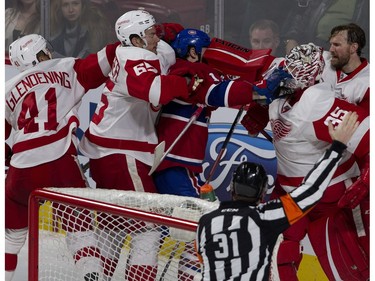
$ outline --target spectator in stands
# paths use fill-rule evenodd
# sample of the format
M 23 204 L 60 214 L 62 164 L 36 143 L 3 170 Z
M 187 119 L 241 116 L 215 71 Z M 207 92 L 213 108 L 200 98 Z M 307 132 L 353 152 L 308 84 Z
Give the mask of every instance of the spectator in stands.
M 104 49 L 83 59 L 70 58 L 52 59 L 51 50 L 43 37 L 36 34 L 30 34 L 20 38 L 10 45 L 9 54 L 11 64 L 21 72 L 5 83 L 5 139 L 11 139 L 13 153 L 5 182 L 5 259 L 6 281 L 11 280 L 17 265 L 17 257 L 26 240 L 28 229 L 28 199 L 31 192 L 37 188 L 46 187 L 85 187 L 87 184 L 78 162 L 76 145 L 78 141 L 75 132 L 79 124 L 78 115 L 78 109 L 81 99 L 88 90 L 97 88 L 106 81 L 115 55 L 116 44 L 109 45 Z M 67 246 L 79 266 L 93 258 L 87 253 L 87 248 L 81 249 L 82 238 L 90 246 L 95 246 L 89 244 L 94 234 L 90 231 L 80 231 L 81 225 L 77 225 L 77 229 L 72 232 L 67 233 Z M 75 214 L 77 221 L 82 222 L 82 217 L 76 210 L 72 210 Z M 33 87 L 29 85 L 33 80 Z
M 291 2 L 297 2 L 297 3 L 288 15 L 281 30 L 281 36 L 285 43 L 286 53 L 288 53 L 295 46 L 299 44 L 312 42 L 323 47 L 326 50 L 330 49 L 328 40 L 329 36 L 329 32 L 333 26 L 354 22 L 361 26 L 365 29 L 365 33 L 369 36 L 369 0 L 354 0 L 356 1 L 340 0 L 335 1 L 329 0 L 324 0 L 320 1 L 316 0 L 305 1 L 300 0 Z M 364 50 L 365 57 L 368 57 L 368 49 Z
M 280 44 L 280 40 L 279 29 L 277 25 L 274 21 L 266 19 L 262 19 L 250 25 L 249 32 L 249 40 L 251 48 L 256 50 L 259 49 L 272 49 L 271 55 L 276 56 L 283 56 L 282 51 L 278 50 Z
M 114 32 L 107 19 L 100 11 L 97 7 L 93 6 L 89 0 L 56 0 L 52 2 L 51 25 L 51 30 L 52 38 L 51 42 L 54 48 L 55 52 L 63 56 L 68 56 L 84 58 L 90 53 L 98 51 L 109 42 L 113 41 L 116 38 Z
M 202 216 L 199 221 L 196 238 L 197 244 L 197 251 L 203 266 L 203 280 L 213 280 L 217 281 L 232 280 L 271 280 L 271 257 L 280 233 L 295 223 L 311 210 L 321 198 L 341 158 L 348 142 L 358 126 L 356 113 L 348 113 L 340 125 L 334 130 L 332 123 L 328 122 L 329 134 L 333 141 L 331 145 L 311 169 L 297 190 L 265 204 L 261 202 L 267 189 L 268 178 L 263 166 L 254 163 L 244 162 L 239 165 L 233 175 L 231 190 L 233 201 L 221 202 L 219 208 Z
M 12 42 L 21 37 L 27 34 L 40 33 L 40 0 L 13 0 L 13 5 L 5 10 L 5 50 L 8 51 L 9 46 Z

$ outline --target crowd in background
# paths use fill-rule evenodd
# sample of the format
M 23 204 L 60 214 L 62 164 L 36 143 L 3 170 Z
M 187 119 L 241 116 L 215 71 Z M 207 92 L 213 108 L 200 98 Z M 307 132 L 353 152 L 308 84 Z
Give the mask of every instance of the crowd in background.
M 256 48 L 251 42 L 251 30 L 256 25 L 262 24 L 265 30 L 264 21 L 270 21 L 272 26 L 266 40 L 277 42 L 277 50 L 276 55 L 284 56 L 293 47 L 298 44 L 312 42 L 319 45 L 328 50 L 329 46 L 329 32 L 333 26 L 354 22 L 363 28 L 366 34 L 367 43 L 363 51 L 363 56 L 369 59 L 369 0 L 326 0 L 322 1 L 312 0 L 267 0 L 237 1 L 237 5 L 231 5 L 230 1 L 222 1 L 222 18 L 218 9 L 219 1 L 197 0 L 186 3 L 182 1 L 132 1 L 110 0 L 50 0 L 49 26 L 50 34 L 41 34 L 46 38 L 50 40 L 56 52 L 63 56 L 70 56 L 85 57 L 88 53 L 97 51 L 107 43 L 115 40 L 115 33 L 112 27 L 116 19 L 124 12 L 142 7 L 151 12 L 158 22 L 176 22 L 187 28 L 194 28 L 203 30 L 212 37 L 219 35 L 224 39 L 242 46 Z M 5 4 L 5 49 L 7 50 L 10 43 L 22 35 L 41 32 L 41 0 L 7 0 Z

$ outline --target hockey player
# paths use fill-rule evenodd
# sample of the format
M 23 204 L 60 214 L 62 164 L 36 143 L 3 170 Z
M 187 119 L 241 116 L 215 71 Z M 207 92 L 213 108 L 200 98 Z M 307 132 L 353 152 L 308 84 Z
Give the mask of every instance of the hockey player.
M 369 121 L 368 112 L 360 107 L 337 98 L 329 83 L 318 83 L 324 67 L 324 62 L 321 48 L 309 43 L 294 48 L 286 58 L 285 63 L 286 68 L 293 77 L 289 88 L 293 88 L 293 94 L 281 95 L 270 104 L 269 113 L 277 159 L 277 183 L 274 193 L 279 194 L 292 191 L 298 187 L 304 175 L 314 164 L 319 154 L 329 146 L 331 139 L 324 129 L 329 119 L 336 124 L 349 111 L 354 111 L 358 113 L 361 124 L 351 140 L 348 144 L 348 148 L 322 199 L 310 213 L 284 232 L 284 240 L 281 244 L 278 253 L 279 274 L 281 280 L 297 280 L 296 272 L 302 257 L 300 246 L 300 242 L 308 232 L 310 241 L 322 267 L 330 280 L 359 280 L 366 280 L 369 274 L 368 263 L 368 210 L 358 210 L 358 214 L 354 219 L 350 211 L 337 207 L 339 200 L 347 200 L 356 206 L 366 197 L 366 193 L 344 194 L 346 189 L 359 174 L 358 164 L 369 155 Z
M 116 57 L 107 83 L 102 93 L 100 101 L 93 116 L 88 129 L 80 143 L 80 150 L 84 156 L 89 157 L 91 174 L 98 188 L 126 190 L 132 190 L 142 192 L 157 192 L 153 180 L 148 174 L 153 161 L 153 153 L 158 140 L 155 130 L 155 121 L 161 105 L 167 103 L 177 96 L 186 98 L 197 89 L 199 79 L 194 78 L 196 73 L 193 68 L 188 71 L 188 78 L 175 75 L 167 75 L 170 66 L 175 63 L 175 57 L 173 49 L 165 42 L 159 39 L 156 32 L 154 16 L 143 10 L 135 10 L 124 13 L 116 22 L 115 27 L 116 34 L 121 44 L 116 50 Z M 154 280 L 157 271 L 156 258 L 158 241 L 160 237 L 160 233 L 154 230 L 152 238 L 148 233 L 148 238 L 143 238 L 141 233 L 132 239 L 132 251 L 128 269 L 128 280 Z M 115 248 L 116 255 L 110 254 L 104 258 L 108 261 L 105 266 L 113 264 L 106 274 L 108 278 L 112 275 L 118 260 L 118 252 Z M 121 230 L 103 228 L 103 235 L 117 236 Z M 142 249 L 147 245 L 155 245 L 146 256 L 142 256 Z M 132 273 L 136 277 L 129 277 Z M 119 245 L 123 242 L 120 238 Z M 148 270 L 148 274 L 142 274 Z
M 329 134 L 333 140 L 332 144 L 310 170 L 299 187 L 290 193 L 265 203 L 260 203 L 267 189 L 268 178 L 263 166 L 254 163 L 244 162 L 239 165 L 233 175 L 231 187 L 233 201 L 221 202 L 218 209 L 202 216 L 199 221 L 196 238 L 197 246 L 197 251 L 203 266 L 203 280 L 214 280 L 219 281 L 230 280 L 269 281 L 271 273 L 271 258 L 280 233 L 295 223 L 314 208 L 315 204 L 321 199 L 342 157 L 346 146 L 358 125 L 356 113 L 348 112 L 339 126 L 334 129 L 331 121 L 327 122 Z M 274 280 L 278 280 L 277 276 L 273 276 Z
M 335 27 L 331 30 L 330 43 L 330 55 L 328 60 L 328 64 L 325 68 L 322 75 L 322 80 L 328 82 L 333 85 L 336 97 L 358 105 L 363 108 L 369 113 L 369 91 L 369 63 L 365 58 L 361 57 L 362 51 L 366 44 L 365 32 L 357 25 L 352 23 L 347 25 L 340 25 Z M 356 208 L 356 204 L 353 204 L 352 199 L 363 193 L 368 194 L 369 186 L 369 157 L 365 157 L 361 162 L 362 171 L 361 176 L 345 191 L 348 195 L 339 202 L 339 206 L 344 207 Z M 369 199 L 362 195 L 366 199 L 361 201 L 362 213 L 369 209 Z
M 21 72 L 5 83 L 5 98 L 6 140 L 11 134 L 12 152 L 13 152 L 5 182 L 5 258 L 6 280 L 11 280 L 17 265 L 17 256 L 25 242 L 28 229 L 28 198 L 31 192 L 37 188 L 44 187 L 85 187 L 87 184 L 77 159 L 77 140 L 75 131 L 79 124 L 78 115 L 78 108 L 84 94 L 90 89 L 97 88 L 106 81 L 114 58 L 115 50 L 118 43 L 110 45 L 95 54 L 91 54 L 85 59 L 66 58 L 60 59 L 52 59 L 51 50 L 43 36 L 32 34 L 23 37 L 15 41 L 10 45 L 9 52 L 10 62 Z M 88 252 L 69 242 L 68 247 L 74 256 L 78 267 L 91 259 Z M 66 234 L 70 241 L 84 239 L 88 247 L 92 246 L 93 236 L 92 232 L 84 233 L 80 231 Z M 74 252 L 74 248 L 81 253 Z
M 178 142 L 158 168 L 154 175 L 155 182 L 160 193 L 199 197 L 199 186 L 196 175 L 202 171 L 202 167 L 208 135 L 208 122 L 212 111 L 219 107 L 232 107 L 249 104 L 253 101 L 253 90 L 271 101 L 274 90 L 278 88 L 281 81 L 289 76 L 286 72 L 276 69 L 275 73 L 269 79 L 252 84 L 247 81 L 239 80 L 231 80 L 228 76 L 201 62 L 204 51 L 211 45 L 211 38 L 202 31 L 194 29 L 185 29 L 178 34 L 172 45 L 178 58 L 175 65 L 171 67 L 171 73 L 182 75 L 186 70 L 198 64 L 205 71 L 204 82 L 193 97 L 186 99 L 177 98 L 163 107 L 156 129 L 160 142 L 165 140 L 167 148 L 171 145 L 200 105 L 206 106 L 202 112 L 186 133 Z
M 340 25 L 335 27 L 331 30 L 330 43 L 330 47 L 328 55 L 326 59 L 326 66 L 323 72 L 322 77 L 323 81 L 333 84 L 336 97 L 343 99 L 351 103 L 357 104 L 365 109 L 369 112 L 369 64 L 366 58 L 361 57 L 362 50 L 366 44 L 366 39 L 364 31 L 357 25 L 353 23 L 345 25 Z
M 262 81 L 257 84 L 252 84 L 247 81 L 239 80 L 231 80 L 224 74 L 207 65 L 200 62 L 206 48 L 210 48 L 211 40 L 207 34 L 199 30 L 193 29 L 183 29 L 171 44 L 175 51 L 178 58 L 175 65 L 171 67 L 171 72 L 182 76 L 187 69 L 199 65 L 205 71 L 204 82 L 193 97 L 186 99 L 177 98 L 163 107 L 156 129 L 160 142 L 165 141 L 167 149 L 173 143 L 193 115 L 200 106 L 205 106 L 202 112 L 176 144 L 169 154 L 161 163 L 154 175 L 154 179 L 159 193 L 196 197 L 200 196 L 200 184 L 197 176 L 202 170 L 208 136 L 208 122 L 212 111 L 219 107 L 230 107 L 249 104 L 253 99 L 253 90 L 271 100 L 274 89 L 277 89 L 281 81 L 289 75 L 285 72 L 277 70 L 267 81 Z M 182 258 L 184 266 L 179 269 L 179 280 L 193 280 L 198 262 L 194 253 L 194 249 L 185 249 Z M 264 65 L 255 66 L 260 68 Z

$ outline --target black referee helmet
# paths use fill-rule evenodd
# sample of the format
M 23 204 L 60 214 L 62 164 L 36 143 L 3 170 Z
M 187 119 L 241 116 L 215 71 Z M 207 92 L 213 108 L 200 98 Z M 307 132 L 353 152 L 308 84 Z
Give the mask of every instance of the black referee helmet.
M 267 174 L 262 165 L 250 162 L 242 162 L 237 168 L 234 173 L 231 186 L 232 190 L 232 195 L 237 197 L 235 199 L 244 200 L 249 202 L 256 203 L 262 199 L 266 191 L 268 183 L 268 179 Z

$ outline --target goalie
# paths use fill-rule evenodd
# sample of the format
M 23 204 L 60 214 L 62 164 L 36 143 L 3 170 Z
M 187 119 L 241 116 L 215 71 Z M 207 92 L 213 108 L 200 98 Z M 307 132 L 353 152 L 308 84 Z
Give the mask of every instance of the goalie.
M 196 235 L 197 249 L 203 268 L 203 280 L 214 280 L 218 281 L 231 280 L 270 280 L 271 264 L 271 256 L 278 239 L 279 234 L 290 226 L 294 224 L 313 208 L 316 203 L 321 199 L 342 157 L 346 146 L 358 125 L 356 113 L 348 113 L 340 125 L 334 130 L 332 123 L 328 122 L 329 133 L 333 140 L 332 144 L 318 160 L 308 173 L 298 189 L 277 199 L 264 203 L 260 203 L 267 189 L 268 177 L 263 167 L 259 164 L 244 162 L 239 165 L 233 175 L 231 189 L 233 201 L 221 202 L 218 209 L 204 215 L 200 218 Z
M 276 99 L 270 104 L 269 113 L 277 159 L 277 178 L 273 196 L 287 193 L 297 189 L 304 176 L 314 165 L 319 154 L 329 146 L 331 139 L 325 129 L 329 120 L 340 125 L 343 117 L 350 111 L 358 113 L 360 125 L 348 144 L 348 148 L 322 199 L 313 210 L 298 222 L 284 232 L 284 240 L 280 246 L 277 259 L 279 268 L 280 279 L 284 281 L 298 280 L 296 273 L 302 258 L 300 242 L 307 233 L 310 241 L 322 267 L 329 280 L 366 280 L 369 276 L 369 254 L 368 242 L 369 236 L 369 204 L 368 200 L 369 184 L 369 166 L 363 163 L 369 163 L 369 120 L 368 113 L 365 109 L 335 97 L 330 84 L 320 81 L 324 66 L 323 51 L 319 46 L 310 43 L 295 47 L 285 59 L 285 68 L 293 77 L 286 86 L 290 91 Z M 360 175 L 360 167 L 362 171 L 359 182 L 352 185 L 354 179 Z M 342 209 L 338 207 L 349 205 L 352 209 Z

